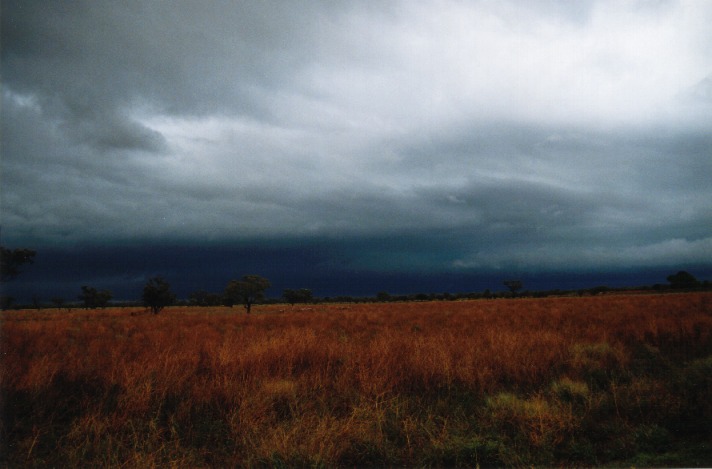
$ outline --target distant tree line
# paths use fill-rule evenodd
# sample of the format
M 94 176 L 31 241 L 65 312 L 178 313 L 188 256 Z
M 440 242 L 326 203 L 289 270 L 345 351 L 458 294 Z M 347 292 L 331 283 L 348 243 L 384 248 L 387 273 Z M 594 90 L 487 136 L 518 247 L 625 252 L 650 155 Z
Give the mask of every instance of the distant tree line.
M 492 292 L 488 290 L 481 292 L 459 293 L 421 293 L 405 295 L 392 295 L 385 291 L 378 292 L 374 297 L 337 296 L 318 298 L 309 288 L 291 289 L 284 289 L 281 298 L 265 298 L 265 291 L 272 286 L 268 279 L 255 274 L 245 275 L 237 280 L 230 280 L 223 291 L 219 293 L 198 290 L 191 292 L 186 301 L 177 299 L 168 282 L 160 276 L 149 278 L 143 288 L 141 303 L 154 314 L 160 313 L 165 307 L 173 305 L 186 305 L 206 307 L 241 305 L 249 315 L 254 305 L 262 303 L 286 303 L 292 305 L 314 303 L 401 302 L 416 301 L 449 301 L 471 299 L 488 299 L 526 297 L 568 296 L 577 295 L 582 296 L 621 293 L 632 291 L 651 291 L 655 292 L 678 291 L 711 290 L 712 285 L 708 280 L 700 281 L 687 271 L 679 271 L 666 278 L 668 284 L 657 284 L 650 286 L 615 288 L 603 286 L 574 290 L 545 290 L 531 291 L 523 290 L 524 286 L 522 280 L 506 280 L 501 283 L 510 291 L 504 292 Z M 27 264 L 32 264 L 37 252 L 29 249 L 11 249 L 0 247 L 0 266 L 2 283 L 8 282 L 16 278 L 21 272 L 21 267 Z M 88 309 L 105 308 L 110 304 L 113 296 L 111 291 L 83 285 L 78 296 L 79 304 L 68 302 L 59 297 L 52 297 L 51 302 L 53 307 L 59 309 L 64 307 L 70 310 L 72 306 L 81 306 Z M 0 299 L 0 307 L 7 310 L 13 306 L 13 298 L 3 295 Z M 37 295 L 32 296 L 32 306 L 38 309 L 43 307 Z M 135 301 L 127 304 L 136 305 Z

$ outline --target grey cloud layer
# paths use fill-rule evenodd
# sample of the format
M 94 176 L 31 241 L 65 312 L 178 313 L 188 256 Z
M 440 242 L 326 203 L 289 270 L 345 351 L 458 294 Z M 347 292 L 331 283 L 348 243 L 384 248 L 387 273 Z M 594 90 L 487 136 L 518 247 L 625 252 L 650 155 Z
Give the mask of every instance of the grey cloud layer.
M 322 237 L 407 237 L 413 248 L 391 249 L 392 265 L 471 268 L 504 266 L 649 265 L 709 260 L 711 240 L 712 108 L 708 90 L 712 72 L 712 7 L 704 2 L 416 2 L 390 3 L 312 2 L 295 4 L 246 2 L 6 2 L 2 6 L 2 175 L 3 237 L 11 244 L 43 244 L 151 239 L 210 240 Z M 374 267 L 389 254 L 362 253 L 362 262 Z

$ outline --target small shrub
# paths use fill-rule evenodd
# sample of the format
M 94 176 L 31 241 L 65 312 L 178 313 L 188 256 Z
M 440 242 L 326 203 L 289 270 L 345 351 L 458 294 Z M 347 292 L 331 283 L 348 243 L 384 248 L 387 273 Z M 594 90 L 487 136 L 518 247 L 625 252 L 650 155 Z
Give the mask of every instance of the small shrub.
M 634 378 L 628 383 L 616 388 L 615 395 L 618 407 L 618 414 L 634 425 L 645 425 L 666 424 L 679 413 L 682 403 L 679 393 L 673 386 L 659 379 L 644 376 Z
M 712 432 L 712 356 L 690 362 L 682 371 L 678 380 L 678 391 L 681 395 L 684 404 L 679 414 L 680 419 L 675 430 L 686 433 L 708 434 Z
M 589 387 L 585 382 L 579 381 L 574 381 L 566 377 L 551 384 L 551 392 L 555 398 L 563 402 L 574 404 L 583 404 L 590 399 L 591 394 Z
M 671 372 L 673 365 L 669 359 L 657 347 L 643 343 L 634 347 L 631 360 L 630 367 L 631 372 L 640 375 L 658 375 L 662 372 Z
M 572 372 L 577 376 L 586 381 L 589 385 L 599 389 L 607 388 L 612 380 L 617 377 L 621 376 L 625 360 L 623 352 L 612 347 L 609 343 L 604 343 L 586 344 L 576 344 L 571 351 L 571 356 L 569 364 Z
M 525 399 L 510 393 L 500 393 L 495 396 L 487 399 L 484 419 L 490 431 L 494 430 L 498 440 L 508 442 L 505 446 L 508 450 L 507 454 L 500 455 L 504 464 L 550 464 L 553 460 L 554 451 L 567 439 L 568 434 L 574 427 L 573 416 L 567 410 L 551 404 L 538 395 Z

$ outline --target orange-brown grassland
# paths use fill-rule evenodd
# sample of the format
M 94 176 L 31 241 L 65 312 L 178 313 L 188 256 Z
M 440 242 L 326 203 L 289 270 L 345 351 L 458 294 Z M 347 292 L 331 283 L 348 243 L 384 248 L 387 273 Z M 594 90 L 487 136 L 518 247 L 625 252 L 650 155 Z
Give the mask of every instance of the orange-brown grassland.
M 258 305 L 249 317 L 241 308 L 168 308 L 156 316 L 135 309 L 3 311 L 1 340 L 2 438 L 0 464 L 7 467 L 173 467 L 531 466 L 712 466 L 712 293 L 679 294 L 370 304 Z

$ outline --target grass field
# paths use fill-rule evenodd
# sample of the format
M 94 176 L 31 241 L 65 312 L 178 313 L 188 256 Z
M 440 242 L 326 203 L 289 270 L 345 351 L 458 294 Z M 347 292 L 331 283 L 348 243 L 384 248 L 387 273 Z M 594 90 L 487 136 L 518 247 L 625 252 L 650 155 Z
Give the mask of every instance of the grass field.
M 122 466 L 126 467 L 345 466 L 470 466 L 577 465 L 712 466 L 712 293 L 691 293 L 683 294 L 376 304 L 282 305 L 257 306 L 249 317 L 239 308 L 169 308 L 155 316 L 135 309 L 11 311 L 2 312 L 2 464 L 9 467 Z

